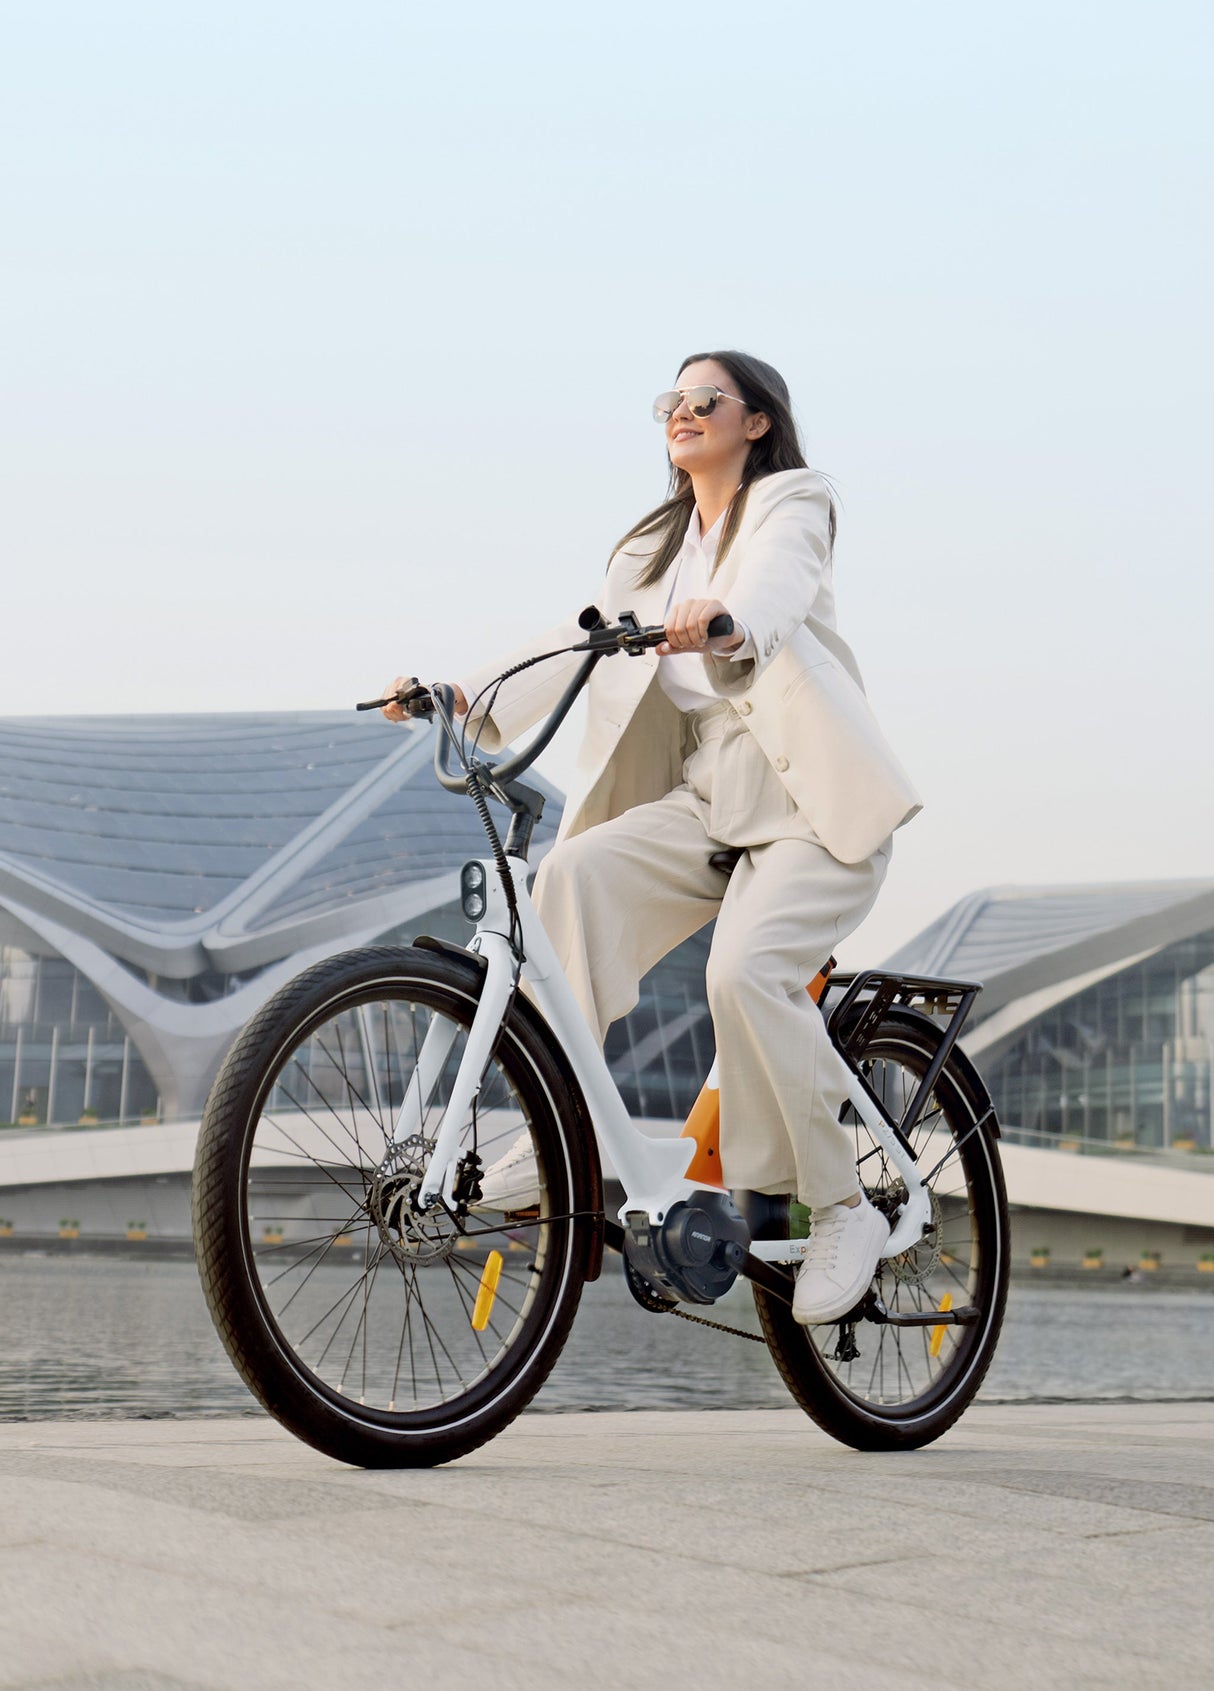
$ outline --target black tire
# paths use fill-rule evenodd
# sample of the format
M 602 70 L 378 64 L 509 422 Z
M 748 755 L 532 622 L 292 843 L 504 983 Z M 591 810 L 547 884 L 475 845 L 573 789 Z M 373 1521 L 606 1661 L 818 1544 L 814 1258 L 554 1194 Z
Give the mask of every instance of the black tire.
M 915 1449 L 934 1440 L 954 1424 L 977 1392 L 990 1364 L 1003 1318 L 1010 1258 L 1006 1196 L 993 1114 L 977 1128 L 990 1103 L 957 1060 L 949 1059 L 911 1141 L 923 1167 L 948 1154 L 931 1185 L 937 1225 L 919 1247 L 880 1265 L 876 1286 L 890 1312 L 939 1310 L 947 1292 L 954 1308 L 973 1305 L 980 1313 L 973 1325 L 902 1328 L 868 1322 L 804 1328 L 794 1321 L 789 1305 L 756 1287 L 754 1294 L 763 1332 L 781 1375 L 797 1403 L 829 1434 L 859 1450 Z M 894 1009 L 883 1019 L 863 1052 L 860 1067 L 896 1119 L 938 1047 L 939 1032 L 930 1020 L 913 1012 Z M 845 1118 L 855 1131 L 861 1181 L 872 1200 L 889 1206 L 896 1198 L 898 1177 L 849 1105 Z
M 581 1107 L 536 1018 L 521 1006 L 504 1026 L 463 1141 L 489 1165 L 520 1130 L 529 1131 L 541 1172 L 542 1201 L 524 1216 L 472 1210 L 458 1224 L 443 1209 L 420 1218 L 407 1205 L 476 1008 L 482 977 L 473 958 L 410 948 L 368 948 L 335 956 L 305 971 L 274 995 L 238 1038 L 210 1092 L 198 1144 L 193 1191 L 195 1245 L 204 1291 L 219 1334 L 236 1368 L 265 1408 L 300 1438 L 338 1460 L 366 1467 L 428 1466 L 463 1455 L 495 1435 L 525 1407 L 545 1380 L 565 1341 L 595 1249 L 593 1148 L 581 1130 Z M 502 1276 L 485 1328 L 471 1325 L 477 1291 L 486 1284 L 493 1250 Z M 409 1087 L 424 1094 L 415 1133 L 396 1141 Z M 415 1060 L 429 1027 L 434 1028 L 431 1083 L 422 1085 Z

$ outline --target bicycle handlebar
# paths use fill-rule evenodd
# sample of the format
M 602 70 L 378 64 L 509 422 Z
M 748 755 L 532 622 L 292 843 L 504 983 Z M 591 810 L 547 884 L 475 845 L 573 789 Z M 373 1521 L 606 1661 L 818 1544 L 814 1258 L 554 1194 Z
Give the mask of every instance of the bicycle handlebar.
M 601 623 L 588 629 L 588 640 L 569 649 L 609 655 L 621 650 L 633 656 L 665 642 L 666 628 L 660 625 L 641 627 L 632 612 L 623 612 L 619 623 L 613 627 Z M 707 631 L 709 639 L 727 638 L 734 630 L 733 618 L 727 613 L 722 613 L 709 621 Z
M 548 746 L 600 659 L 622 652 L 634 657 L 666 640 L 664 625 L 640 626 L 633 612 L 623 612 L 617 625 L 606 625 L 596 607 L 588 607 L 578 619 L 589 638 L 563 651 L 587 654 L 536 739 L 525 749 L 497 765 L 478 765 L 477 772 L 483 784 L 500 788 L 522 775 Z M 362 712 L 394 703 L 402 704 L 410 716 L 435 716 L 439 732 L 435 748 L 435 775 L 447 791 L 466 792 L 467 775 L 450 768 L 450 752 L 459 751 L 460 741 L 454 718 L 454 689 L 447 684 L 435 683 L 428 689 L 416 683 L 410 690 L 390 697 L 358 703 L 355 708 Z M 727 638 L 734 630 L 733 618 L 725 612 L 711 619 L 707 631 L 710 639 Z M 544 655 L 552 657 L 563 654 L 554 652 Z

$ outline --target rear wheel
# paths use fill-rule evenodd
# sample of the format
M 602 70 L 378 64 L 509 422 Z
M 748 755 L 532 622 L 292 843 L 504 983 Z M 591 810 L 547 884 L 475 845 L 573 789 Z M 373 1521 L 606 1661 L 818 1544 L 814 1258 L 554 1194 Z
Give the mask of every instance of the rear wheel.
M 476 1211 L 462 1201 L 420 1214 L 412 1205 L 463 1052 L 481 980 L 471 961 L 412 948 L 375 948 L 334 957 L 303 973 L 270 1000 L 234 1045 L 208 1100 L 197 1152 L 194 1186 L 195 1241 L 203 1284 L 216 1326 L 238 1370 L 263 1405 L 298 1436 L 334 1457 L 363 1466 L 429 1465 L 464 1454 L 503 1428 L 537 1392 L 560 1352 L 576 1309 L 593 1244 L 591 1153 L 576 1126 L 577 1112 L 559 1068 L 530 1019 L 515 1015 L 506 1024 L 461 1137 L 461 1153 L 487 1167 L 522 1135 L 529 1136 L 539 1166 L 540 1203 L 522 1215 Z
M 902 1327 L 865 1320 L 804 1328 L 793 1320 L 789 1305 L 756 1287 L 754 1294 L 763 1331 L 781 1374 L 797 1402 L 833 1437 L 862 1450 L 913 1448 L 934 1440 L 956 1421 L 976 1393 L 992 1359 L 1003 1316 L 1009 1265 L 1007 1204 L 993 1117 L 978 1125 L 987 1105 L 969 1084 L 959 1064 L 948 1063 L 927 1101 L 912 1141 L 919 1167 L 929 1171 L 934 1225 L 916 1247 L 880 1265 L 875 1287 L 890 1314 L 977 1310 L 971 1324 Z M 940 1036 L 933 1023 L 911 1011 L 893 1011 L 882 1021 L 860 1058 L 859 1069 L 895 1121 L 901 1118 L 930 1062 Z M 892 1214 L 904 1187 L 882 1149 L 849 1104 L 844 1120 L 855 1134 L 859 1178 L 872 1201 Z

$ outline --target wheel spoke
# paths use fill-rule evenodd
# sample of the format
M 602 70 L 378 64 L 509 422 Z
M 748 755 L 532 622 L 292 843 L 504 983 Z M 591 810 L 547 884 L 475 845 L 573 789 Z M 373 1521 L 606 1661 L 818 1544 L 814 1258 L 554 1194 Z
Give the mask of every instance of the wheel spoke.
M 323 1243 L 319 1242 L 313 1251 L 306 1252 L 302 1260 L 306 1261 L 310 1255 L 316 1257 L 304 1278 L 281 1307 L 281 1312 L 285 1313 L 298 1294 L 306 1285 L 345 1229 L 341 1227 L 337 1232 L 324 1236 Z M 266 1285 L 271 1288 L 300 1266 L 299 1262 L 286 1264 L 278 1274 L 271 1277 Z
M 341 1131 L 361 1153 L 356 1130 L 349 1127 L 324 1093 L 309 1068 L 296 1057 L 295 1062 L 300 1073 L 315 1093 Z M 349 1152 L 335 1141 L 305 1106 L 288 1091 L 286 1084 L 280 1077 L 277 1086 L 287 1097 L 292 1106 L 303 1114 L 309 1122 L 327 1139 L 339 1156 L 349 1160 Z
M 347 1190 L 312 1153 L 306 1151 L 276 1118 L 269 1117 L 266 1125 L 288 1140 L 301 1158 L 323 1173 L 342 1190 Z M 314 1120 L 307 1111 L 293 1099 L 284 1085 L 281 1089 L 289 1100 L 317 1129 L 334 1150 L 345 1165 L 357 1171 L 366 1191 L 366 1177 L 360 1165 L 350 1164 L 348 1153 L 334 1141 L 321 1125 Z M 261 1148 L 268 1149 L 275 1155 L 284 1155 L 275 1146 Z

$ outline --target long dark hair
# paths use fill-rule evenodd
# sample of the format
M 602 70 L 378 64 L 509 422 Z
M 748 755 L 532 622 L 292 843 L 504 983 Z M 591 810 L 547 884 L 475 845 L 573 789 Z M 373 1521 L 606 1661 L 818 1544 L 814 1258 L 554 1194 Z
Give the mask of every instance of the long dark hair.
M 694 363 L 713 360 L 727 371 L 750 414 L 761 412 L 769 418 L 769 429 L 750 445 L 740 484 L 727 509 L 715 564 L 721 565 L 736 535 L 750 486 L 767 475 L 782 471 L 807 468 L 786 382 L 772 366 L 752 355 L 734 350 L 692 353 L 681 362 L 679 374 Z M 613 550 L 620 551 L 639 538 L 658 537 L 658 547 L 637 575 L 637 586 L 648 586 L 662 579 L 681 549 L 696 499 L 689 473 L 671 464 L 668 497 L 627 532 Z M 835 504 L 830 501 L 829 536 L 833 547 L 836 529 Z

